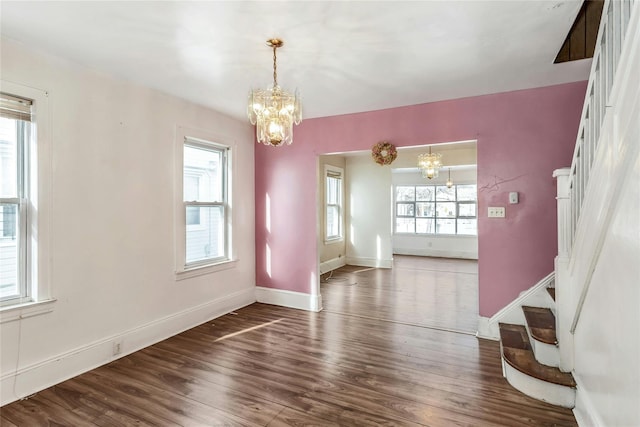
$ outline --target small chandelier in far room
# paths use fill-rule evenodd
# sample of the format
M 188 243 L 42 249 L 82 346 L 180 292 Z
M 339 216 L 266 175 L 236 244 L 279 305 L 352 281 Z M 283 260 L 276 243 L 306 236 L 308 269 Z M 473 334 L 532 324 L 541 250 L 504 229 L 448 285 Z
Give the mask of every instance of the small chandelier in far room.
M 447 188 L 452 188 L 453 184 L 453 182 L 451 178 L 451 168 L 449 168 L 448 173 L 448 181 L 447 179 L 446 184 Z
M 423 177 L 428 179 L 437 178 L 439 174 L 439 169 L 442 167 L 441 154 L 437 153 L 432 154 L 430 146 L 428 154 L 420 154 L 418 157 L 418 166 L 421 171 Z
M 249 94 L 247 113 L 251 124 L 256 126 L 256 133 L 257 141 L 265 145 L 278 146 L 285 144 L 293 144 L 293 124 L 297 125 L 302 121 L 300 99 L 297 89 L 294 94 L 288 93 L 279 86 L 277 82 L 276 49 L 283 46 L 283 41 L 277 38 L 268 39 L 266 44 L 273 49 L 273 85 L 264 90 L 260 89 L 252 90 Z

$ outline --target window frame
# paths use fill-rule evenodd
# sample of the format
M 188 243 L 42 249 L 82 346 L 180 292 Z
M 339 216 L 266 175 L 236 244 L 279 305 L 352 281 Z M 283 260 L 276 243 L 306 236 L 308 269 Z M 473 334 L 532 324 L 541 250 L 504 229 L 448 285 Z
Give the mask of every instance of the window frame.
M 403 235 L 429 236 L 466 237 L 477 237 L 477 221 L 478 215 L 477 184 L 473 183 L 461 183 L 453 185 L 454 191 L 454 200 L 438 200 L 437 187 L 447 187 L 443 184 L 395 184 L 393 187 L 394 209 L 394 219 L 393 224 L 394 234 Z M 462 234 L 458 232 L 458 219 L 476 219 L 476 234 Z M 458 193 L 458 186 L 476 185 L 476 196 L 475 200 L 459 200 Z M 438 219 L 447 220 L 453 220 L 455 229 L 455 233 L 436 233 Z M 438 215 L 438 203 L 455 203 L 455 215 L 443 217 Z M 417 231 L 417 219 L 422 219 L 431 220 L 434 231 L 433 233 Z M 398 187 L 405 187 L 409 188 L 413 187 L 413 200 L 398 200 Z M 432 200 L 418 200 L 418 187 L 433 187 Z M 413 232 L 399 231 L 397 221 L 399 219 L 413 219 Z M 418 215 L 418 203 L 425 203 L 433 205 L 433 215 L 429 216 L 422 216 Z M 460 215 L 460 206 L 465 204 L 470 205 L 475 205 L 476 212 L 475 216 Z M 399 205 L 408 206 L 413 206 L 413 215 L 405 214 L 398 214 Z
M 324 180 L 324 243 L 335 243 L 344 241 L 344 190 L 345 186 L 344 177 L 344 169 L 333 165 L 325 165 L 323 174 Z M 338 212 L 338 235 L 329 235 L 328 224 L 328 211 L 330 207 L 337 208 Z M 338 204 L 329 203 L 329 191 L 328 182 L 329 178 L 339 179 L 338 194 Z
M 31 129 L 25 140 L 20 154 L 22 163 L 22 194 L 16 198 L 21 203 L 17 227 L 23 241 L 19 249 L 22 258 L 18 267 L 22 272 L 24 291 L 21 296 L 10 301 L 3 301 L 0 305 L 0 323 L 11 321 L 51 312 L 54 306 L 53 287 L 51 281 L 50 267 L 51 245 L 50 221 L 51 203 L 51 153 L 49 95 L 47 91 L 11 82 L 0 80 L 0 92 L 32 101 L 31 114 Z
M 233 243 L 234 235 L 232 231 L 233 217 L 232 213 L 233 175 L 233 153 L 237 144 L 211 132 L 180 126 L 176 126 L 175 148 L 174 211 L 175 268 L 176 280 L 181 280 L 234 267 L 237 262 L 234 250 L 235 246 Z M 214 201 L 184 201 L 184 150 L 185 146 L 220 152 L 223 154 L 223 169 L 222 200 Z M 222 256 L 208 258 L 187 263 L 187 231 L 194 231 L 204 227 L 200 224 L 186 224 L 186 209 L 193 206 L 202 207 L 222 207 L 224 222 L 223 226 L 224 252 Z
M 29 171 L 30 167 L 29 146 L 31 142 L 31 131 L 34 126 L 30 122 L 16 121 L 16 192 L 15 197 L 0 197 L 0 203 L 7 205 L 15 205 L 16 209 L 13 238 L 4 235 L 4 227 L 0 240 L 0 248 L 8 240 L 15 240 L 17 259 L 16 273 L 18 284 L 18 292 L 14 295 L 0 300 L 0 307 L 12 306 L 30 302 L 33 291 L 29 278 L 28 268 L 31 263 L 29 257 L 28 244 L 30 236 L 28 218 L 29 218 L 30 202 Z M 3 217 L 5 213 L 3 208 Z

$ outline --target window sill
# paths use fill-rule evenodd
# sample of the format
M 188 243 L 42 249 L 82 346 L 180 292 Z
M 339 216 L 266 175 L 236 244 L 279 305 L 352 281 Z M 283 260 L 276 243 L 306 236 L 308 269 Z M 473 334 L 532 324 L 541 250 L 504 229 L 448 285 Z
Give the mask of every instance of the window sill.
M 190 268 L 180 271 L 176 271 L 176 280 L 179 281 L 203 275 L 205 275 L 233 268 L 235 268 L 238 262 L 237 259 L 223 261 L 215 264 L 209 264 Z
M 48 299 L 40 301 L 24 303 L 0 308 L 0 324 L 6 323 L 27 318 L 49 313 L 53 311 L 56 299 Z

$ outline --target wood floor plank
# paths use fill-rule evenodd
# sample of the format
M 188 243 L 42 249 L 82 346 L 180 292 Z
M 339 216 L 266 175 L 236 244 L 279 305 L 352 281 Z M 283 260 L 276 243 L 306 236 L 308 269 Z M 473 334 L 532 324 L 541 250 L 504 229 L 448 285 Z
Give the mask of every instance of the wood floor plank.
M 46 402 L 35 398 L 22 400 L 2 407 L 2 417 L 19 426 L 39 427 L 40 426 L 97 426 L 91 420 L 86 418 L 71 411 L 65 411 Z
M 344 267 L 322 276 L 321 292 L 325 311 L 346 314 L 375 317 L 381 320 L 410 323 L 423 326 L 436 327 L 475 333 L 478 320 L 478 291 L 477 260 L 453 260 L 394 255 L 394 264 L 392 269 L 375 269 L 351 266 Z
M 0 425 L 4 427 L 20 427 L 18 426 L 6 418 L 0 415 Z
M 25 400 L 6 405 L 0 411 L 2 426 L 179 426 L 409 426 L 576 426 L 572 411 L 529 398 L 512 388 L 502 377 L 499 343 L 481 340 L 470 334 L 438 330 L 442 325 L 469 327 L 478 314 L 468 310 L 468 295 L 453 308 L 455 296 L 477 278 L 477 266 L 473 261 L 433 260 L 410 257 L 399 258 L 397 271 L 348 266 L 333 276 L 339 280 L 321 285 L 326 311 L 315 313 L 257 303 L 198 326 L 169 339 L 43 391 Z M 463 283 L 456 291 L 456 282 Z
M 182 426 L 222 425 L 227 426 L 259 426 L 260 424 L 252 423 L 213 407 L 201 404 L 178 394 L 140 383 L 133 382 L 130 376 L 119 375 L 116 373 L 99 370 L 88 373 L 77 380 L 92 384 L 96 391 L 113 396 L 125 404 L 140 407 L 144 407 L 158 416 L 168 421 L 165 425 L 172 423 Z
M 459 385 L 455 384 L 452 389 L 446 391 L 413 382 L 408 378 L 399 388 L 396 378 L 369 376 L 363 379 L 358 373 L 359 367 L 351 370 L 340 366 L 334 366 L 331 370 L 331 378 L 349 381 L 353 385 L 362 386 L 406 399 L 410 401 L 415 401 L 415 396 L 427 396 L 421 401 L 436 406 L 440 406 L 450 411 L 456 411 L 473 416 L 485 411 L 487 420 L 500 423 L 507 419 L 511 419 L 511 423 L 525 425 L 528 421 L 527 417 L 507 416 L 500 414 L 500 409 L 507 405 L 513 405 L 515 409 L 523 400 L 518 398 L 516 402 L 506 401 L 503 396 L 493 396 L 489 394 L 481 394 L 479 398 L 471 398 L 460 391 Z M 296 369 L 297 362 L 305 348 L 295 349 L 290 353 L 279 352 L 259 354 L 251 369 L 264 372 L 278 368 L 285 370 Z M 302 372 L 316 372 L 321 369 L 323 364 L 329 363 L 324 357 L 301 366 Z M 223 351 L 217 349 L 214 363 L 220 364 L 228 361 Z M 237 354 L 233 354 L 229 359 L 231 364 L 237 359 Z M 544 421 L 551 423 L 555 421 L 555 417 L 550 417 Z M 184 353 L 197 357 L 194 353 L 186 349 Z M 204 354 L 199 354 L 203 359 L 207 359 L 210 355 Z M 497 364 L 496 371 L 498 375 L 501 367 Z M 201 339 L 206 340 L 207 336 L 202 334 Z M 275 343 L 274 348 L 283 346 Z M 252 340 L 247 335 L 243 339 Z M 447 403 L 443 406 L 439 404 L 443 402 Z M 268 333 L 265 329 L 261 333 Z M 181 348 L 188 348 L 183 344 Z
M 395 425 L 414 426 L 418 424 L 398 419 L 390 419 L 382 415 L 373 414 L 350 408 L 343 408 L 341 400 L 334 399 L 328 403 L 323 399 L 319 399 L 311 394 L 319 387 L 315 383 L 303 384 L 302 379 L 290 371 L 277 373 L 275 377 L 267 370 L 258 371 L 251 368 L 252 364 L 246 361 L 240 362 L 249 369 L 230 369 L 219 362 L 220 352 L 216 353 L 209 361 L 204 361 L 194 358 L 189 344 L 181 343 L 179 347 L 170 346 L 168 351 L 155 347 L 152 353 L 144 351 L 137 355 L 152 364 L 156 357 L 169 357 L 173 360 L 180 361 L 180 372 L 190 378 L 196 378 L 202 382 L 209 382 L 217 387 L 226 384 L 235 392 L 244 394 L 260 400 L 288 406 L 329 421 L 337 421 L 345 409 L 349 409 L 353 416 L 359 415 L 363 419 L 370 419 L 374 425 L 385 425 L 392 421 Z M 182 349 L 186 349 L 186 355 L 181 354 Z
M 271 401 L 257 398 L 251 394 L 237 391 L 232 388 L 225 387 L 222 380 L 218 383 L 209 382 L 202 378 L 191 376 L 184 372 L 182 368 L 172 369 L 157 363 L 159 358 L 148 358 L 144 350 L 124 359 L 120 360 L 107 366 L 106 369 L 117 371 L 133 379 L 158 388 L 169 388 L 175 392 L 208 407 L 236 415 L 247 422 L 265 425 L 277 415 L 285 407 Z M 235 382 L 234 377 L 227 377 L 226 382 Z

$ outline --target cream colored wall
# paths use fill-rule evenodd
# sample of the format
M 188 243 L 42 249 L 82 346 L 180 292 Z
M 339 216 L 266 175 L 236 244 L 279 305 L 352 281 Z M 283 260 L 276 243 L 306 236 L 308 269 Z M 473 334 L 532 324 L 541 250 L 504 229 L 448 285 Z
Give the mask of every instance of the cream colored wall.
M 328 243 L 325 242 L 326 216 L 326 211 L 324 207 L 325 181 L 324 176 L 325 166 L 328 165 L 338 167 L 343 169 L 346 176 L 346 161 L 344 157 L 335 155 L 319 156 L 318 181 L 318 199 L 319 201 L 318 218 L 320 218 L 320 228 L 318 232 L 319 252 L 319 257 L 320 263 L 326 262 L 335 259 L 345 257 L 346 253 L 346 240 L 344 239 Z M 348 225 L 346 222 L 344 205 L 343 207 L 342 218 L 344 236 Z M 346 177 L 343 177 L 343 182 L 346 182 Z M 344 194 L 345 198 L 348 195 Z
M 392 211 L 391 206 L 391 168 L 387 166 L 380 166 L 373 161 L 370 155 L 352 156 L 347 158 L 347 178 L 346 182 L 347 208 L 347 264 L 374 267 L 391 268 L 393 259 L 392 253 L 391 230 Z
M 255 241 L 254 134 L 248 124 L 183 100 L 93 71 L 66 60 L 30 50 L 3 38 L 0 64 L 2 81 L 47 91 L 50 117 L 51 173 L 46 182 L 53 202 L 47 220 L 51 233 L 49 259 L 53 311 L 29 317 L 3 310 L 0 324 L 1 404 L 8 403 L 114 359 L 114 343 L 119 341 L 122 355 L 146 346 L 224 313 L 255 301 Z M 178 281 L 174 270 L 175 224 L 174 160 L 177 126 L 204 130 L 219 137 L 218 141 L 233 146 L 233 243 L 237 261 L 223 270 Z

